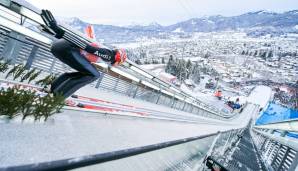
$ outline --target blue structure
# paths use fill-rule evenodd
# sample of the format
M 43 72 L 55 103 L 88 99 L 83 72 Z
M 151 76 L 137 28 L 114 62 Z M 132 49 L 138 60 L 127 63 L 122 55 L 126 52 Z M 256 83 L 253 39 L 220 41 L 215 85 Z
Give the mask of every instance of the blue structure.
M 278 122 L 286 120 L 294 119 L 298 118 L 298 110 L 291 109 L 287 108 L 275 103 L 271 102 L 266 109 L 261 112 L 261 115 L 256 122 L 256 125 L 259 125 L 271 123 Z

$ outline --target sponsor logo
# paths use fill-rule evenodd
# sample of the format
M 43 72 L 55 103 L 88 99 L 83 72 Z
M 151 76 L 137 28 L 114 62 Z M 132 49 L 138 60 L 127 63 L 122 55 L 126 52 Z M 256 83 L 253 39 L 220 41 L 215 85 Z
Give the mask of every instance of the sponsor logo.
M 105 59 L 110 60 L 111 58 L 111 56 L 99 53 L 99 51 L 95 51 L 94 54 L 95 55 Z

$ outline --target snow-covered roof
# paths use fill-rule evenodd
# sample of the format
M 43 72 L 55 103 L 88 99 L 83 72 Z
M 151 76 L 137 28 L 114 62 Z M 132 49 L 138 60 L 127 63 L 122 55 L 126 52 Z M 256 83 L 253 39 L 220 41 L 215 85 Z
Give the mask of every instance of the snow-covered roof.
M 160 72 L 159 76 L 161 76 L 169 78 L 176 78 L 176 77 L 168 73 L 164 72 Z
M 152 70 L 158 68 L 165 67 L 165 64 L 148 64 L 144 65 L 140 65 L 140 67 L 146 70 Z
M 187 85 L 193 85 L 194 84 L 192 80 L 188 79 L 184 80 L 184 83 Z
M 173 81 L 177 79 L 178 78 L 170 74 L 164 72 L 160 72 L 158 76 L 160 78 L 165 81 Z

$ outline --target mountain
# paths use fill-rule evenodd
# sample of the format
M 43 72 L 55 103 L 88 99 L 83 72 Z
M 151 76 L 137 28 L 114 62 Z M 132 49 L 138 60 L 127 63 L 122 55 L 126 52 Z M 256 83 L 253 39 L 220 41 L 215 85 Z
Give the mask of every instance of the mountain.
M 291 32 L 298 33 L 298 10 L 289 11 L 282 13 L 271 12 L 262 10 L 263 11 L 250 12 L 237 16 L 227 17 L 219 15 L 199 18 L 194 18 L 171 25 L 167 26 L 163 26 L 157 23 L 152 23 L 148 25 L 143 25 L 117 26 L 97 24 L 93 24 L 96 36 L 106 42 L 117 42 L 134 41 L 144 37 L 150 37 L 167 38 L 172 35 L 181 35 L 190 34 L 194 32 L 211 32 L 215 31 L 238 30 L 246 31 L 250 36 L 258 36 L 268 34 L 279 35 Z M 60 19 L 65 23 L 80 31 L 82 31 L 89 24 L 77 18 L 72 18 L 70 19 Z
M 150 23 L 149 25 L 142 25 L 136 24 L 138 25 L 133 25 L 127 26 L 128 28 L 133 29 L 140 29 L 150 31 L 163 31 L 163 26 L 155 22 L 152 22 L 154 23 Z
M 249 30 L 255 28 L 262 28 L 266 29 L 268 27 L 272 27 L 280 30 L 285 29 L 293 29 L 298 23 L 298 10 L 294 10 L 296 11 L 291 11 L 283 13 L 278 13 L 263 11 L 251 12 L 237 16 L 229 17 L 219 16 L 221 15 L 202 18 L 195 18 L 166 27 L 168 31 L 173 31 L 179 28 L 186 32 L 205 32 L 216 31 L 233 30 L 244 29 Z
M 135 41 L 143 37 L 154 37 L 158 35 L 160 33 L 164 32 L 162 26 L 156 23 L 152 23 L 152 24 L 145 26 L 137 25 L 125 26 L 125 27 L 109 25 L 96 24 L 92 24 L 93 26 L 96 37 L 99 40 L 104 40 L 104 42 L 109 43 L 113 43 L 131 41 Z M 77 18 L 71 18 L 67 19 L 60 19 L 60 21 L 82 32 L 84 32 L 84 30 L 89 24 Z

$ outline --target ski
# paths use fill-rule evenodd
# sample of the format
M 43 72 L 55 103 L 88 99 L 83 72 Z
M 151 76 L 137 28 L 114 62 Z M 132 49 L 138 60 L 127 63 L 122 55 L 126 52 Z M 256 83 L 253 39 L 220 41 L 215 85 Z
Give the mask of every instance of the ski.
M 116 103 L 111 102 L 88 97 L 72 95 L 72 96 L 66 99 L 65 101 L 65 105 L 69 107 L 78 108 L 82 108 L 86 110 L 91 110 L 101 112 L 123 112 L 140 115 L 144 116 L 149 114 L 142 112 L 135 112 L 130 110 L 134 107 L 133 106 Z M 15 87 L 22 89 L 31 90 L 42 96 L 46 96 L 48 93 L 44 91 L 44 88 L 42 87 L 30 84 L 22 83 L 16 81 L 0 79 L 0 88 L 4 88 L 5 89 Z M 129 110 L 125 110 L 111 107 L 108 107 L 97 105 L 92 104 L 82 100 L 89 100 L 96 103 L 101 102 L 108 104 L 117 105 L 128 107 L 131 109 Z
M 127 105 L 125 104 L 112 102 L 99 99 L 95 98 L 92 98 L 83 96 L 75 95 L 70 96 L 75 99 L 86 100 L 92 102 L 105 103 L 109 104 L 113 104 L 125 107 L 131 108 L 135 108 L 135 107 L 131 105 Z
M 90 110 L 88 111 L 93 111 L 103 113 L 119 113 L 128 114 L 132 115 L 130 114 L 137 115 L 146 116 L 149 114 L 142 112 L 135 112 L 127 110 L 120 109 L 109 107 L 105 107 L 97 105 L 91 104 L 80 102 L 75 106 L 75 108 L 79 108 L 84 109 L 87 111 Z

